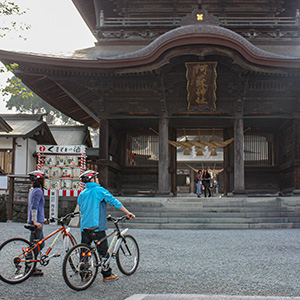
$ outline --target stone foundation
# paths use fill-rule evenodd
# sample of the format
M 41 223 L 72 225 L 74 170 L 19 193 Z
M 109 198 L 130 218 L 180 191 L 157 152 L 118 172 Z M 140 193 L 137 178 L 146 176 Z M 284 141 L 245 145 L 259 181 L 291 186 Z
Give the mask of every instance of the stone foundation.
M 27 223 L 27 197 L 24 195 L 22 199 L 18 199 L 19 201 L 14 204 L 13 209 L 13 217 L 12 221 L 15 222 Z M 58 201 L 58 217 L 63 216 L 69 213 L 74 211 L 77 203 L 77 197 L 60 197 Z M 0 195 L 0 222 L 6 222 L 8 214 L 8 205 L 9 195 Z M 49 218 L 49 197 L 45 197 L 45 218 Z

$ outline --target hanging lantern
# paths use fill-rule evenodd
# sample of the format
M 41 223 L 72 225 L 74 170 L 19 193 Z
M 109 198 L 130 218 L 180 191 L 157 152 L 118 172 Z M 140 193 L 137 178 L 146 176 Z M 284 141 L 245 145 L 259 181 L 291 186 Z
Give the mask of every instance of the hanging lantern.
M 190 150 L 187 148 L 185 148 L 183 155 L 190 155 Z
M 204 156 L 203 152 L 201 148 L 200 147 L 197 151 L 196 156 Z
M 211 156 L 217 156 L 217 153 L 215 149 L 213 148 L 211 151 L 210 157 Z

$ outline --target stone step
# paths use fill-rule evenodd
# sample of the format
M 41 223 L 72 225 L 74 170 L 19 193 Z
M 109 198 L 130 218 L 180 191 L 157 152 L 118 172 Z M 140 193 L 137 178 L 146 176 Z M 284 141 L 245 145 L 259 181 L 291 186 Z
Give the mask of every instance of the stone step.
M 159 217 L 152 217 L 146 218 L 136 217 L 135 219 L 129 222 L 138 223 L 161 223 L 165 224 L 170 223 L 192 223 L 190 224 L 199 223 L 250 223 L 248 224 L 255 223 L 295 223 L 300 222 L 300 218 L 286 218 L 282 217 L 274 218 L 232 218 L 221 217 L 217 218 L 213 217 L 207 218 L 179 218 L 171 217 L 167 218 Z
M 145 210 L 146 208 L 155 211 L 163 209 L 172 210 L 189 210 L 187 211 L 198 209 L 208 209 L 206 210 L 215 209 L 222 209 L 226 210 L 230 209 L 236 211 L 240 209 L 259 210 L 280 210 L 284 209 L 280 202 L 272 201 L 274 202 L 250 202 L 246 201 L 222 202 L 212 202 L 200 201 L 194 202 L 186 201 L 182 202 L 176 201 L 155 201 L 151 202 L 147 201 L 138 202 L 128 201 L 121 201 L 125 206 L 131 209 L 133 208 L 138 211 L 139 209 Z
M 165 202 L 155 201 L 151 202 L 147 201 L 138 202 L 126 201 L 120 201 L 127 207 L 133 206 L 136 207 L 149 207 L 153 208 L 158 207 L 199 207 L 197 206 L 204 207 L 209 207 L 207 208 L 214 207 L 282 207 L 281 203 L 276 201 L 270 202 L 261 202 L 235 201 L 231 202 L 221 201 L 223 202 L 215 201 L 183 201 L 185 202 L 179 201 L 163 201 Z
M 154 229 L 187 230 L 197 230 L 204 229 L 202 230 L 213 229 L 218 230 L 241 229 L 281 229 L 285 229 L 300 228 L 300 223 L 257 223 L 253 224 L 245 223 L 198 223 L 195 224 L 187 223 L 174 224 L 170 223 L 164 224 L 166 223 L 135 223 L 127 222 L 122 228 L 139 229 Z M 112 229 L 114 227 L 108 226 Z
M 284 205 L 282 200 L 275 198 L 230 198 L 226 199 L 212 198 L 197 198 L 193 197 L 181 198 L 126 198 L 120 199 L 124 206 L 136 215 L 135 219 L 124 223 L 123 227 L 133 228 L 154 229 L 255 229 L 300 228 L 300 199 L 295 201 L 292 199 L 285 200 Z M 108 213 L 114 216 L 119 216 L 123 213 L 108 206 Z
M 146 211 L 154 213 L 165 212 L 219 212 L 226 213 L 233 212 L 237 213 L 258 212 L 276 212 L 287 211 L 287 208 L 277 207 L 270 207 L 272 206 L 264 207 L 209 207 L 203 207 L 199 206 L 191 207 L 176 206 L 168 207 L 164 206 L 160 207 L 141 207 L 131 206 L 125 205 L 126 208 L 131 211 L 136 213 Z
M 165 218 L 176 217 L 189 218 L 187 217 L 202 218 L 220 217 L 237 218 L 242 218 L 246 217 L 249 218 L 272 217 L 294 217 L 296 218 L 300 216 L 298 212 L 289 211 L 261 212 L 215 212 L 191 211 L 184 211 L 186 212 L 178 211 L 168 211 L 156 212 L 154 213 L 150 211 L 139 211 L 133 210 L 137 217 L 160 217 Z M 122 215 L 118 211 L 109 209 L 106 211 L 113 216 Z

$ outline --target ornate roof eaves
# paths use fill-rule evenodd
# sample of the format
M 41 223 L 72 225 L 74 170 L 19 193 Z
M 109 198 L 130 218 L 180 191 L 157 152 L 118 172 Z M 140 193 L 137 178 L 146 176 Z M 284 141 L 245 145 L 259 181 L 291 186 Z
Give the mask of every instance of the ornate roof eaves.
M 150 63 L 155 61 L 163 53 L 169 49 L 181 46 L 194 45 L 208 45 L 223 46 L 234 50 L 238 52 L 247 60 L 251 63 L 263 66 L 293 68 L 300 68 L 300 57 L 294 57 L 277 54 L 265 51 L 257 47 L 238 34 L 223 27 L 202 23 L 183 26 L 170 31 L 161 36 L 144 48 L 135 52 L 109 58 L 118 62 L 127 61 L 136 62 L 143 59 L 143 63 Z M 105 61 L 108 59 L 99 57 L 99 61 Z
M 186 25 L 172 30 L 161 36 L 144 48 L 134 52 L 111 57 L 100 57 L 96 60 L 86 60 L 71 58 L 62 58 L 19 53 L 0 50 L 0 60 L 4 62 L 22 62 L 42 65 L 45 67 L 50 64 L 52 69 L 56 67 L 78 70 L 78 68 L 93 70 L 110 69 L 134 68 L 136 67 L 140 68 L 144 65 L 154 64 L 161 55 L 170 49 L 182 46 L 197 45 L 222 46 L 236 51 L 250 63 L 267 67 L 278 67 L 294 69 L 300 68 L 300 57 L 294 57 L 277 54 L 265 51 L 257 47 L 238 34 L 232 31 L 222 27 L 205 23 Z
M 181 26 L 190 25 L 195 24 L 193 25 L 205 24 L 220 25 L 221 23 L 217 17 L 213 15 L 208 13 L 206 9 L 200 9 L 202 10 L 196 9 L 194 9 L 191 14 L 189 14 L 182 18 L 181 22 Z

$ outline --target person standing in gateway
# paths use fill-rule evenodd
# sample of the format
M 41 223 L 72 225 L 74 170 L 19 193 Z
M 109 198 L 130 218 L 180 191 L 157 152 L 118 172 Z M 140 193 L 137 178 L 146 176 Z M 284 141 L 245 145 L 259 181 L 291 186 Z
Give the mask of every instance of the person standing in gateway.
M 97 174 L 99 173 L 92 170 L 87 170 L 79 177 L 84 184 L 85 182 L 85 190 L 80 193 L 77 201 L 80 208 L 81 218 L 81 242 L 90 245 L 93 239 L 90 233 L 83 231 L 84 228 L 89 227 L 100 227 L 95 232 L 94 238 L 99 240 L 106 236 L 107 224 L 107 208 L 106 210 L 107 203 L 124 212 L 130 220 L 136 216 L 129 211 L 122 205 L 123 204 L 98 183 Z M 103 281 L 106 282 L 117 280 L 119 276 L 112 273 L 111 267 L 106 270 L 101 271 L 103 276 Z M 97 250 L 101 258 L 105 255 L 108 249 L 108 243 L 106 238 L 100 245 L 97 245 Z
M 202 189 L 202 171 L 200 170 L 198 170 L 196 177 L 196 193 L 197 197 L 201 198 L 199 197 L 201 197 Z
M 211 177 L 210 173 L 209 173 L 207 168 L 205 168 L 203 173 L 202 176 L 202 180 L 204 187 L 204 196 L 207 197 L 207 190 L 208 192 L 208 197 L 211 197 L 210 184 Z

